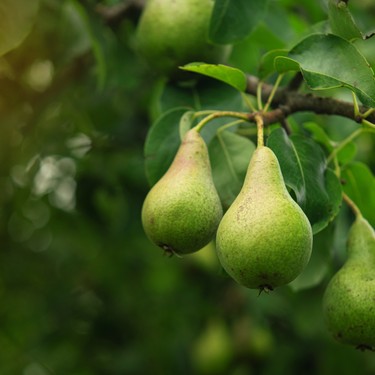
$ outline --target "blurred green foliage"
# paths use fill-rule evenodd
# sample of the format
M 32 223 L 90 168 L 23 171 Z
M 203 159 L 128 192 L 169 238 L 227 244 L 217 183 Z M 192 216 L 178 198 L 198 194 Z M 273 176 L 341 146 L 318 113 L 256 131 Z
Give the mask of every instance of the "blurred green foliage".
M 321 298 L 327 280 L 313 288 L 296 292 L 285 286 L 270 295 L 261 295 L 238 286 L 222 273 L 211 246 L 183 259 L 166 257 L 145 238 L 140 221 L 141 206 L 148 187 L 144 171 L 143 147 L 154 108 L 150 112 L 150 105 L 157 94 L 157 80 L 134 53 L 134 31 L 140 12 L 133 9 L 121 22 L 106 24 L 95 9 L 96 5 L 116 5 L 117 1 L 42 0 L 34 27 L 22 45 L 0 58 L 0 238 L 0 374 L 5 375 L 21 375 L 224 374 L 236 375 L 317 374 L 366 375 L 375 373 L 375 355 L 336 344 L 325 330 L 321 313 Z M 323 21 L 326 9 L 318 2 L 271 1 L 274 10 L 250 36 L 235 47 L 232 57 L 233 64 L 251 73 L 255 72 L 261 55 L 269 49 L 283 47 L 303 34 L 306 24 Z M 344 207 L 337 223 L 330 228 L 336 234 L 332 270 L 342 262 L 346 234 L 351 218 Z M 346 135 L 342 120 L 331 119 L 327 130 L 342 140 Z M 359 6 L 367 7 L 360 22 L 368 26 L 368 17 L 375 12 L 373 5 L 361 0 Z M 373 150 L 373 141 L 364 135 L 359 141 L 359 148 Z M 374 170 L 374 153 L 368 152 L 359 155 Z M 243 46 L 253 45 L 254 53 L 247 53 Z

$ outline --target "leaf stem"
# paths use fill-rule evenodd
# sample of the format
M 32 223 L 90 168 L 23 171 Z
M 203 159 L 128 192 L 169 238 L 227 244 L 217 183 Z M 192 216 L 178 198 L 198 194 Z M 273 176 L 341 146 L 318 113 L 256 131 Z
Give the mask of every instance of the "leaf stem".
M 367 120 L 366 121 L 363 117 L 362 122 L 362 124 L 369 127 L 372 131 L 373 128 L 375 131 L 375 124 L 374 124 L 371 122 Z
M 264 112 L 267 112 L 271 104 L 275 94 L 284 76 L 283 74 L 279 74 L 277 78 L 275 83 L 265 105 L 263 109 Z
M 262 89 L 263 83 L 261 80 L 258 84 L 257 89 L 257 101 L 258 109 L 260 112 L 263 108 L 262 97 Z
M 360 128 L 358 129 L 352 133 L 339 144 L 331 153 L 328 157 L 327 160 L 327 164 L 329 164 L 339 151 L 343 149 L 346 145 L 352 141 L 363 132 L 363 128 Z
M 259 147 L 263 147 L 264 145 L 264 124 L 262 116 L 260 114 L 256 114 L 255 117 L 255 119 L 257 127 L 257 146 Z
M 219 111 L 212 113 L 207 116 L 200 121 L 194 128 L 195 128 L 197 132 L 200 132 L 205 125 L 209 122 L 217 118 L 224 117 L 231 117 L 240 119 L 244 121 L 249 121 L 249 115 L 245 113 L 238 112 L 232 111 Z
M 362 118 L 364 119 L 371 115 L 375 110 L 375 108 L 371 108 L 368 110 L 363 114 L 362 113 Z
M 217 131 L 217 133 L 221 133 L 227 129 L 231 127 L 241 123 L 242 122 L 244 121 L 241 118 L 240 120 L 236 120 L 228 123 L 220 127 Z
M 357 99 L 357 98 L 354 92 L 351 92 L 352 94 L 354 110 L 354 118 L 358 118 L 362 117 L 362 116 L 359 109 L 359 105 Z
M 251 111 L 252 112 L 256 112 L 256 109 L 246 93 L 241 92 L 242 97 L 244 101 Z
M 357 218 L 361 218 L 362 216 L 361 212 L 357 205 L 354 202 L 347 194 L 343 192 L 343 198 L 346 203 L 351 209 Z

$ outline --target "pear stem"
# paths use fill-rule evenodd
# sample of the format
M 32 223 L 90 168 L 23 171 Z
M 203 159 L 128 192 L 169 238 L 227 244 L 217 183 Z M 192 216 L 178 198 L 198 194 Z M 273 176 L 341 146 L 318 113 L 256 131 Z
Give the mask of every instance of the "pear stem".
M 262 116 L 260 114 L 256 114 L 255 117 L 255 119 L 257 127 L 257 146 L 259 147 L 263 147 L 264 145 L 264 124 Z
M 209 122 L 217 118 L 224 117 L 231 117 L 240 119 L 244 121 L 249 121 L 249 115 L 245 113 L 238 112 L 232 111 L 220 111 L 212 113 L 204 118 L 194 127 L 197 132 L 200 132 L 205 125 Z
M 347 194 L 343 193 L 343 198 L 347 205 L 350 207 L 357 218 L 361 218 L 362 216 L 362 215 L 357 205 L 351 199 Z
M 216 112 L 215 110 L 201 110 L 203 111 L 198 111 L 194 113 L 194 118 L 200 117 L 202 116 L 206 116 Z

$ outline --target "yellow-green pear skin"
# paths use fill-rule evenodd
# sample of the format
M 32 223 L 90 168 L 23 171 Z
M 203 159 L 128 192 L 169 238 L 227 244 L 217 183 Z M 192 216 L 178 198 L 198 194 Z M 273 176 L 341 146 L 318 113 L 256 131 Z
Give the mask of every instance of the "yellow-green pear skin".
M 263 290 L 272 290 L 277 287 L 288 283 L 295 279 L 303 270 L 309 261 L 312 249 L 312 230 L 308 219 L 300 207 L 291 197 L 286 188 L 277 158 L 271 149 L 265 146 L 258 146 L 251 159 L 242 189 L 222 219 L 217 232 L 217 253 L 222 266 L 233 279 L 245 287 Z
M 137 28 L 136 41 L 138 52 L 153 69 L 161 74 L 172 75 L 178 73 L 187 74 L 177 68 L 190 62 L 223 63 L 231 47 L 215 45 L 207 42 L 210 19 L 214 4 L 214 0 L 149 0 L 146 5 L 143 11 Z
M 323 312 L 327 327 L 335 339 L 342 343 L 353 345 L 360 349 L 375 349 L 375 231 L 365 218 L 358 216 L 352 226 L 348 234 L 347 251 L 347 259 L 343 266 L 333 277 L 330 281 L 323 296 Z
M 145 232 L 151 241 L 171 254 L 185 254 L 194 252 L 201 249 L 213 239 L 222 216 L 222 206 L 217 192 L 213 182 L 207 146 L 200 134 L 193 128 L 186 133 L 171 165 L 165 174 L 152 188 L 146 197 L 142 210 L 142 221 Z

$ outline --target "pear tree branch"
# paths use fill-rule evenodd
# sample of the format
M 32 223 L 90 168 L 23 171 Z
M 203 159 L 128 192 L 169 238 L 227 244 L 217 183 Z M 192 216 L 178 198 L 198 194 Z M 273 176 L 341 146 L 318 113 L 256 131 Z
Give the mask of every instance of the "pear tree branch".
M 263 114 L 264 125 L 267 125 L 285 120 L 291 114 L 299 112 L 312 112 L 316 114 L 331 115 L 335 115 L 345 117 L 361 123 L 362 117 L 356 115 L 354 107 L 352 103 L 328 97 L 322 97 L 306 93 L 302 93 L 295 90 L 295 81 L 293 85 L 277 89 L 272 100 L 272 110 Z M 255 96 L 259 93 L 259 78 L 248 74 L 246 92 Z M 273 85 L 262 83 L 261 90 L 261 96 L 263 101 L 267 101 L 273 90 Z M 371 112 L 366 119 L 374 124 L 375 121 L 375 112 Z M 361 113 L 364 113 L 370 109 L 361 105 L 359 108 Z

